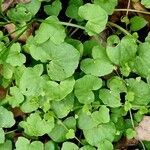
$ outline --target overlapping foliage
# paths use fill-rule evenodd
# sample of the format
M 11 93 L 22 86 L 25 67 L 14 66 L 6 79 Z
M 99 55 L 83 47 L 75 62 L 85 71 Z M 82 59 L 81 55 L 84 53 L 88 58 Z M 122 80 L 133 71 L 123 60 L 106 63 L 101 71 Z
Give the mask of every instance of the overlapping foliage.
M 60 150 L 113 150 L 119 141 L 124 137 L 131 139 L 136 136 L 135 127 L 140 121 L 143 115 L 149 112 L 150 94 L 150 33 L 141 43 L 138 36 L 139 31 L 149 23 L 144 18 L 135 13 L 128 18 L 128 22 L 123 23 L 119 22 L 121 26 L 109 21 L 109 17 L 115 12 L 119 2 L 116 0 L 93 0 L 88 2 L 81 0 L 71 0 L 65 1 L 56 0 L 52 1 L 48 0 L 32 0 L 28 3 L 18 3 L 8 8 L 5 12 L 1 10 L 1 17 L 4 22 L 0 22 L 1 29 L 0 34 L 0 82 L 1 86 L 0 91 L 0 150 Z M 4 25 L 12 23 L 15 25 L 16 38 L 10 39 L 11 33 L 6 34 Z M 108 36 L 106 41 L 101 41 L 98 36 L 108 28 L 114 30 Z M 32 26 L 32 32 L 23 43 L 19 41 L 19 37 Z M 146 8 L 150 8 L 150 2 L 146 0 L 141 0 L 141 2 Z M 1 7 L 5 1 L 1 1 Z

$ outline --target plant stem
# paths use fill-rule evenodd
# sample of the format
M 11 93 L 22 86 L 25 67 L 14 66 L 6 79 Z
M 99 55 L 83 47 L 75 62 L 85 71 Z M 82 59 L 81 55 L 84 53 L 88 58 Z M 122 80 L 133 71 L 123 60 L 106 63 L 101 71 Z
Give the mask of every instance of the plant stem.
M 64 128 L 68 131 L 69 131 L 68 127 L 55 115 L 54 114 L 54 118 L 56 118 Z M 74 138 L 82 145 L 85 145 L 75 136 Z
M 132 125 L 133 129 L 135 129 L 134 121 L 133 118 L 132 113 L 130 108 L 129 112 Z M 139 140 L 143 148 L 143 150 L 146 150 L 144 143 L 140 140 Z
M 60 21 L 59 23 L 62 25 L 67 26 L 78 28 L 84 30 L 85 30 L 85 27 L 75 24 L 68 22 L 64 22 Z M 48 20 L 43 20 L 39 19 L 36 21 L 43 22 L 49 24 L 50 24 Z
M 132 9 L 116 9 L 113 11 L 121 11 L 126 12 L 126 11 L 130 12 L 134 12 L 139 13 L 150 15 L 150 12 L 143 11 Z
M 60 22 L 60 24 L 67 26 L 69 26 L 77 28 L 84 30 L 85 30 L 85 27 L 75 24 L 67 22 Z
M 112 22 L 108 21 L 108 25 L 109 25 L 118 29 L 126 35 L 129 35 L 133 37 L 133 35 L 129 32 L 120 26 Z M 138 43 L 143 43 L 141 41 L 137 40 Z

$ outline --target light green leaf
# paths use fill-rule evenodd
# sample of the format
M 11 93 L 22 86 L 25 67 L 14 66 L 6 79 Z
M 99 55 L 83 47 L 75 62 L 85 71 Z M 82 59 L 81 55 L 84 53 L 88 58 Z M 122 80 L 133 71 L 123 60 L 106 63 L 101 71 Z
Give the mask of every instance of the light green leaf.
M 101 46 L 94 46 L 92 50 L 92 53 L 93 59 L 89 58 L 83 59 L 81 62 L 81 66 L 80 66 L 82 71 L 87 74 L 90 74 L 96 76 L 103 76 L 109 74 L 114 70 L 114 66 L 113 65 L 108 58 L 106 54 L 105 48 Z
M 36 32 L 35 41 L 39 44 L 43 43 L 47 41 L 49 39 L 56 44 L 60 44 L 60 43 L 64 42 L 64 40 L 66 36 L 64 27 L 60 24 L 58 18 L 55 16 L 52 16 L 48 17 L 45 21 L 44 20 L 41 24 L 38 31 Z
M 23 94 L 27 96 L 37 96 L 41 94 L 42 94 L 43 90 L 42 88 L 43 88 L 44 81 L 40 75 L 42 74 L 42 72 L 40 73 L 40 69 L 37 74 L 36 67 L 36 66 L 33 68 L 26 68 L 23 73 L 22 78 L 21 76 L 19 87 L 22 93 Z M 36 65 L 39 66 L 43 66 L 41 65 Z M 40 74 L 38 74 L 39 72 Z
M 88 145 L 86 145 L 79 149 L 80 150 L 96 150 L 96 148 L 93 148 L 95 147 Z
M 145 6 L 146 8 L 150 8 L 150 1 L 148 0 L 141 0 L 141 4 Z
M 10 64 L 4 63 L 3 66 L 3 77 L 6 79 L 11 79 L 13 75 L 14 71 L 14 66 L 13 68 Z
M 119 93 L 115 91 L 111 91 L 107 89 L 100 89 L 99 93 L 99 97 L 105 105 L 112 107 L 117 107 L 121 106 L 120 98 L 120 94 Z
M 13 44 L 10 48 L 9 53 L 7 57 L 6 62 L 12 65 L 13 66 L 21 66 L 25 63 L 26 59 L 25 55 L 21 53 L 20 54 L 21 48 L 21 47 L 19 43 L 17 43 Z
M 34 59 L 39 60 L 43 62 L 45 62 L 49 61 L 49 63 L 47 65 L 47 70 L 48 74 L 52 80 L 56 80 L 58 81 L 63 80 L 71 76 L 73 76 L 72 75 L 77 67 L 79 62 L 80 54 L 78 50 L 76 49 L 71 45 L 67 43 L 62 43 L 58 45 L 56 45 L 52 42 L 49 39 L 48 41 L 40 45 L 33 45 L 35 44 L 29 45 L 29 49 L 31 54 Z
M 31 12 L 28 11 L 27 8 L 24 7 L 20 5 L 18 5 L 14 8 L 12 8 L 8 10 L 7 15 L 12 21 L 21 22 L 23 22 L 31 20 L 32 16 Z
M 82 131 L 84 132 L 84 134 L 85 138 L 90 145 L 94 146 L 98 146 L 98 144 L 104 140 L 108 140 L 112 142 L 114 139 L 116 131 L 115 126 L 114 124 L 110 122 L 111 123 L 105 124 L 103 124 L 91 129 Z
M 36 110 L 40 107 L 40 99 L 37 97 L 26 97 L 25 101 L 23 103 L 20 108 L 21 108 L 22 111 L 26 113 L 30 113 Z
M 52 116 L 51 119 L 48 120 L 42 119 L 38 113 L 33 113 L 28 117 L 27 117 L 26 121 L 21 121 L 19 124 L 24 130 L 25 133 L 30 136 L 42 136 L 42 135 L 50 133 L 51 131 L 54 127 L 54 119 Z
M 91 115 L 88 114 L 84 112 L 82 112 L 79 114 L 78 121 L 78 127 L 83 130 L 88 130 L 93 128 L 97 126 L 97 122 L 94 121 Z
M 79 150 L 79 148 L 76 144 L 69 142 L 64 142 L 62 146 L 61 150 Z
M 87 4 L 80 6 L 79 9 L 78 13 L 80 17 L 88 21 L 85 26 L 86 32 L 91 36 L 97 34 L 98 34 L 104 30 L 106 26 L 108 20 L 108 16 L 105 10 L 100 7 L 100 6 L 96 4 L 92 4 L 88 3 Z
M 73 139 L 75 136 L 75 131 L 73 129 L 69 129 L 67 135 L 66 133 L 66 138 L 69 139 Z
M 74 103 L 74 95 L 72 94 L 70 94 L 62 100 L 60 101 L 52 101 L 51 104 L 51 108 L 55 114 L 56 114 L 58 118 L 62 118 L 66 117 L 71 110 L 72 110 Z
M 135 58 L 137 50 L 137 46 L 136 41 L 132 36 L 127 36 L 123 37 L 121 41 L 119 39 L 117 36 L 110 36 L 107 40 L 107 44 L 106 51 L 109 58 L 112 62 L 118 65 L 124 65 L 130 61 L 131 61 Z M 114 43 L 116 45 L 117 43 L 117 46 L 114 47 Z
M 97 89 L 101 88 L 102 84 L 102 80 L 97 77 L 90 75 L 86 75 L 81 78 L 77 80 L 76 79 L 75 88 L 75 92 L 74 90 L 75 95 L 78 99 L 79 102 L 85 104 L 89 104 L 95 100 L 95 97 L 93 92 L 91 91 L 95 90 L 99 90 Z
M 139 81 L 136 79 L 132 79 L 133 78 L 129 79 L 126 79 L 127 84 L 127 88 L 128 92 L 133 92 L 134 94 L 134 99 L 131 103 L 135 105 L 147 105 L 150 101 L 149 96 L 150 98 L 150 88 L 148 84 L 141 80 Z
M 61 143 L 59 142 L 63 142 L 66 141 L 66 135 L 68 132 L 68 131 L 67 129 L 71 129 L 75 129 L 74 130 L 76 129 L 76 122 L 75 118 L 71 117 L 69 117 L 66 119 L 61 123 L 58 122 L 49 134 L 48 134 L 53 141 Z M 66 128 L 63 126 L 66 125 L 65 126 L 68 128 L 66 129 Z M 64 125 L 61 125 L 63 124 L 64 124 Z
M 109 90 L 115 91 L 120 93 L 128 91 L 127 90 L 126 85 L 123 79 L 117 76 L 115 76 L 113 77 L 107 81 L 107 86 L 111 89 Z
M 78 21 L 82 21 L 82 18 L 78 15 L 78 11 L 79 7 L 83 5 L 83 1 L 81 0 L 70 0 L 69 3 L 68 7 L 67 8 L 65 13 L 67 17 L 74 19 L 76 19 Z
M 107 15 L 111 15 L 114 11 L 114 10 L 118 3 L 118 0 L 112 0 L 114 1 L 110 0 L 94 0 L 94 3 L 99 5 L 109 14 Z
M 19 137 L 16 143 L 16 150 L 44 150 L 44 146 L 42 142 L 38 141 L 33 141 L 31 144 L 29 140 L 23 137 Z
M 12 150 L 12 142 L 10 140 L 6 140 L 6 142 L 2 144 L 0 144 L 0 149 L 3 150 Z
M 8 128 L 12 127 L 15 123 L 14 116 L 13 118 L 13 113 L 10 111 L 9 111 L 2 106 L 0 106 L 0 128 Z
M 147 77 L 147 76 L 150 72 L 150 58 L 149 60 L 150 50 L 148 48 L 150 45 L 150 43 L 146 42 L 144 43 L 143 43 L 139 45 L 138 54 L 136 58 L 134 63 L 134 67 L 136 71 L 139 75 L 143 77 Z
M 20 107 L 18 106 L 24 101 L 24 97 L 20 91 L 20 89 L 18 87 L 14 86 L 15 87 L 10 87 L 10 94 L 12 95 L 5 98 L 9 101 L 9 103 L 12 107 L 12 108 L 16 107 Z
M 114 150 L 113 146 L 111 142 L 107 140 L 103 140 L 105 141 L 101 141 L 98 146 L 98 150 Z
M 5 134 L 3 129 L 1 127 L 0 130 L 0 144 L 4 143 L 5 141 Z
M 58 16 L 62 8 L 62 4 L 61 4 L 60 0 L 56 0 L 50 5 L 45 5 L 44 7 L 44 11 L 45 11 L 47 15 L 53 15 Z
M 47 141 L 49 142 L 45 143 L 45 149 L 43 150 L 56 150 L 55 147 L 55 143 L 52 141 Z
M 130 19 L 130 29 L 133 31 L 137 31 L 141 29 L 145 26 L 146 26 L 147 23 L 148 25 L 148 21 L 146 21 L 143 17 L 135 16 L 134 17 Z
M 126 131 L 126 135 L 128 139 L 131 139 L 135 137 L 136 135 L 136 131 L 134 129 L 128 128 Z
M 39 0 L 32 0 L 28 3 L 24 3 L 26 4 L 19 3 L 18 5 L 24 6 L 32 15 L 33 16 L 38 12 L 41 6 L 41 1 Z
M 109 109 L 105 106 L 101 106 L 99 109 L 99 111 L 96 111 L 92 113 L 92 116 L 93 120 L 99 124 L 104 123 L 108 123 L 110 120 Z
M 56 83 L 58 82 L 51 81 L 47 81 L 47 83 L 45 83 L 45 90 L 44 90 L 46 97 L 50 100 L 55 100 L 59 101 L 63 99 L 69 94 L 72 92 L 74 87 L 75 81 L 73 77 L 71 77 L 65 80 L 60 82 L 60 84 Z

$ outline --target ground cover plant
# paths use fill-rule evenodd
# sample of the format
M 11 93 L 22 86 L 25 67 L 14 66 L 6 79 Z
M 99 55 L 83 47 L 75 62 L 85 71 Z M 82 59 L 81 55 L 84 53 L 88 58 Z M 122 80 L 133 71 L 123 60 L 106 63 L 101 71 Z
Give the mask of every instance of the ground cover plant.
M 143 134 L 150 132 L 148 128 L 150 108 L 150 36 L 149 32 L 150 28 L 150 0 L 65 0 L 0 0 L 0 104 L 0 150 L 88 150 L 139 149 L 150 150 L 150 136 Z M 146 123 L 140 122 L 146 119 Z

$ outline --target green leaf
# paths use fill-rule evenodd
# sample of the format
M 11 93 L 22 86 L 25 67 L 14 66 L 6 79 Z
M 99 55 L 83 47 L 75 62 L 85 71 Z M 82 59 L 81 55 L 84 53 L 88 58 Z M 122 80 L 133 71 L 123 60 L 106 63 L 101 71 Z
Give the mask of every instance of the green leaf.
M 39 73 L 37 73 L 36 68 L 36 67 L 41 66 L 43 69 L 43 66 L 42 65 L 38 65 L 33 68 L 26 68 L 23 73 L 22 78 L 21 76 L 19 87 L 22 93 L 23 94 L 27 96 L 37 96 L 41 94 L 42 94 L 43 90 L 43 88 L 42 90 L 44 82 L 41 76 L 39 75 L 41 75 L 43 71 L 41 73 L 39 69 Z
M 102 80 L 97 77 L 90 75 L 86 75 L 81 78 L 77 80 L 76 79 L 75 88 L 75 92 L 74 90 L 75 95 L 78 99 L 79 102 L 85 104 L 89 104 L 95 100 L 93 90 L 99 90 L 97 89 L 101 88 L 102 84 Z
M 54 127 L 54 119 L 52 116 L 51 119 L 48 120 L 42 119 L 38 113 L 33 113 L 28 117 L 27 117 L 26 121 L 21 121 L 19 124 L 24 130 L 25 133 L 30 136 L 42 136 L 42 135 L 50 133 L 51 131 Z
M 38 12 L 41 6 L 41 1 L 39 0 L 33 0 L 28 3 L 26 3 L 24 4 L 20 3 L 17 5 L 24 6 L 32 15 L 33 16 Z
M 128 139 L 131 139 L 135 137 L 136 135 L 136 131 L 130 128 L 129 127 L 126 131 L 126 135 Z
M 108 16 L 105 10 L 100 7 L 100 6 L 96 4 L 92 4 L 88 3 L 87 4 L 80 6 L 79 9 L 78 13 L 80 17 L 86 20 L 87 20 L 87 22 L 85 26 L 86 32 L 89 33 L 87 34 L 91 36 L 97 34 L 98 34 L 104 30 L 106 26 L 108 20 Z
M 44 20 L 41 24 L 37 32 L 36 31 L 35 41 L 39 44 L 43 43 L 47 41 L 49 39 L 56 44 L 60 44 L 60 43 L 64 42 L 64 40 L 66 36 L 64 27 L 60 24 L 58 18 L 55 16 L 52 16 L 48 17 L 45 21 Z
M 134 67 L 136 71 L 139 75 L 143 77 L 147 77 L 147 76 L 150 72 L 150 58 L 149 60 L 150 50 L 146 47 L 149 47 L 150 45 L 150 43 L 146 42 L 141 44 L 140 43 L 138 50 L 138 54 L 136 58 L 134 63 Z
M 30 113 L 36 110 L 40 107 L 40 102 L 39 104 L 40 99 L 37 97 L 26 97 L 25 101 L 23 103 L 20 108 L 21 108 L 22 111 L 26 113 Z
M 31 144 L 29 140 L 23 137 L 19 137 L 16 143 L 16 150 L 44 150 L 44 146 L 42 142 L 38 141 L 33 141 Z
M 86 145 L 79 149 L 80 150 L 96 150 L 96 148 L 93 148 L 95 147 L 88 145 Z
M 93 128 L 97 126 L 97 122 L 94 121 L 91 115 L 88 114 L 84 112 L 82 112 L 79 114 L 78 121 L 78 127 L 83 130 L 88 130 Z
M 13 66 L 21 66 L 26 62 L 26 58 L 24 54 L 20 53 L 21 49 L 21 47 L 19 43 L 17 43 L 13 44 L 10 48 L 10 50 L 6 60 L 6 62 Z
M 105 106 L 101 106 L 99 109 L 99 111 L 96 111 L 92 113 L 92 116 L 93 120 L 99 124 L 104 123 L 108 123 L 110 120 L 109 109 Z
M 63 80 L 71 76 L 73 76 L 72 75 L 77 67 L 79 62 L 80 54 L 77 49 L 76 49 L 71 45 L 67 43 L 62 43 L 58 45 L 55 44 L 49 40 L 48 41 L 40 45 L 37 45 L 33 44 L 29 45 L 29 49 L 32 57 L 37 60 L 39 60 L 43 62 L 45 62 L 49 61 L 49 63 L 47 65 L 47 70 L 48 74 L 52 80 L 56 80 L 58 81 Z
M 55 147 L 55 145 L 53 141 L 48 141 L 45 145 L 45 149 L 43 150 L 56 150 Z
M 111 89 L 109 90 L 115 91 L 120 93 L 128 91 L 127 90 L 126 85 L 123 79 L 117 76 L 115 76 L 113 77 L 107 81 L 107 86 Z
M 78 146 L 76 144 L 69 142 L 64 142 L 62 146 L 61 150 L 79 150 Z
M 82 42 L 78 40 L 69 38 L 69 39 L 66 40 L 66 42 L 70 44 L 76 48 L 80 53 L 80 57 L 82 57 L 84 49 Z
M 12 108 L 16 107 L 20 107 L 18 106 L 24 101 L 24 97 L 20 91 L 20 89 L 18 87 L 14 86 L 15 87 L 10 87 L 10 94 L 12 95 L 5 98 L 9 101 L 9 103 L 12 107 Z
M 127 84 L 127 88 L 128 92 L 133 92 L 134 94 L 134 99 L 131 103 L 134 105 L 147 105 L 150 101 L 149 96 L 150 98 L 150 88 L 148 84 L 141 80 L 140 81 L 136 79 L 132 79 L 133 78 L 129 79 L 126 79 Z
M 7 15 L 12 21 L 19 22 L 26 22 L 30 20 L 31 20 L 32 16 L 31 12 L 28 11 L 27 8 L 24 7 L 20 5 L 18 5 L 14 8 L 12 8 L 8 10 Z
M 57 122 L 57 123 L 50 133 L 48 134 L 53 141 L 58 142 L 62 142 L 66 141 L 66 134 L 67 134 L 69 129 L 74 129 L 75 131 L 76 126 L 76 122 L 75 118 L 71 117 L 69 117 L 62 122 L 60 121 L 61 122 Z M 67 130 L 66 128 L 67 126 Z
M 110 122 L 111 123 L 105 124 L 103 124 L 91 129 L 82 131 L 84 132 L 84 134 L 85 138 L 90 145 L 94 146 L 98 146 L 98 144 L 104 140 L 108 140 L 112 142 L 114 139 L 116 131 L 115 126 L 114 124 Z
M 14 69 L 10 64 L 4 63 L 3 66 L 3 77 L 6 79 L 11 79 L 13 75 L 14 71 Z
M 94 46 L 92 50 L 92 53 L 93 59 L 89 58 L 83 59 L 81 62 L 81 66 L 80 66 L 82 71 L 87 74 L 90 74 L 96 76 L 103 76 L 109 74 L 114 70 L 114 66 L 113 65 L 108 58 L 106 54 L 105 48 L 101 46 Z
M 109 58 L 112 62 L 118 65 L 124 65 L 130 61 L 131 61 L 136 57 L 137 47 L 136 40 L 131 36 L 127 36 L 123 37 L 121 41 L 120 41 L 118 37 L 113 35 L 114 36 L 110 36 L 107 40 L 107 44 L 106 51 Z M 113 46 L 115 45 L 117 44 L 117 46 Z
M 60 0 L 56 0 L 50 5 L 45 5 L 44 7 L 44 11 L 45 11 L 47 15 L 53 15 L 58 16 L 62 8 L 62 4 L 61 4 Z
M 114 1 L 110 0 L 94 0 L 94 3 L 99 5 L 109 14 L 107 15 L 111 15 L 114 11 L 115 7 L 117 6 L 118 2 L 117 0 L 112 0 Z
M 75 136 L 75 131 L 73 129 L 69 129 L 67 135 L 66 133 L 66 138 L 69 139 L 73 139 Z
M 51 81 L 47 81 L 47 83 L 45 85 L 45 89 L 44 91 L 46 96 L 49 100 L 53 100 L 57 101 L 55 100 L 59 101 L 63 99 L 69 94 L 72 92 L 74 87 L 75 81 L 73 77 L 71 77 L 67 79 L 60 82 L 60 84 L 56 83 L 58 82 Z
M 99 93 L 99 97 L 105 105 L 112 107 L 117 107 L 121 106 L 120 98 L 120 94 L 118 92 L 109 90 L 107 89 L 100 89 Z
M 113 150 L 114 149 L 112 143 L 110 141 L 106 140 L 102 141 L 101 141 L 98 146 L 98 150 L 107 150 L 105 149 L 109 150 Z
M 7 109 L 2 106 L 0 106 L 0 128 L 8 128 L 12 127 L 15 123 L 14 117 L 12 112 L 7 110 Z
M 2 144 L 0 144 L 0 149 L 3 150 L 12 150 L 12 142 L 10 140 L 6 140 L 6 142 Z
M 0 130 L 0 144 L 4 143 L 5 141 L 5 134 L 3 129 L 1 127 Z
M 78 21 L 82 21 L 82 18 L 78 15 L 78 11 L 79 7 L 83 5 L 83 1 L 81 0 L 70 0 L 69 3 L 68 7 L 67 8 L 65 13 L 67 17 L 74 19 L 76 19 Z
M 145 6 L 146 8 L 150 8 L 150 1 L 148 0 L 141 0 L 141 4 Z
M 74 95 L 72 94 L 70 94 L 62 100 L 60 101 L 52 101 L 51 104 L 51 108 L 55 114 L 56 114 L 58 118 L 63 118 L 67 116 L 72 109 L 74 104 Z
M 133 31 L 137 31 L 141 29 L 145 26 L 146 26 L 147 23 L 148 25 L 148 21 L 146 21 L 143 17 L 135 16 L 134 17 L 130 19 L 130 29 Z

